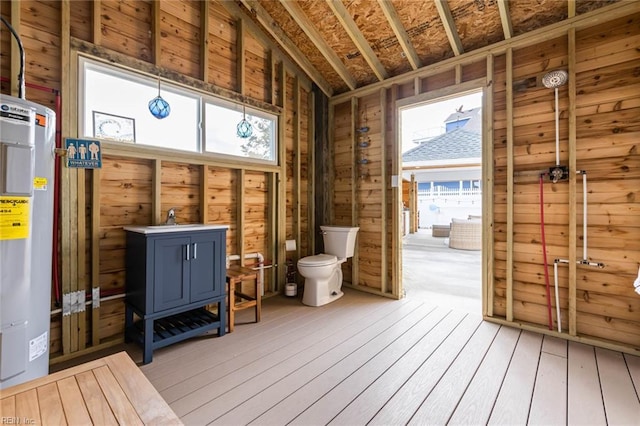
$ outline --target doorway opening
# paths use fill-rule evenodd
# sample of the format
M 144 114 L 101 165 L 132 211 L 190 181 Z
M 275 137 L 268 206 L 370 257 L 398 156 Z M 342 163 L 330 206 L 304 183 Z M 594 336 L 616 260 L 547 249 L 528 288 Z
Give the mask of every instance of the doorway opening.
M 482 146 L 483 132 L 482 89 L 438 97 L 408 105 L 399 109 L 402 147 L 402 201 L 403 205 L 402 242 L 402 287 L 405 297 L 424 300 L 439 306 L 476 313 L 482 313 Z

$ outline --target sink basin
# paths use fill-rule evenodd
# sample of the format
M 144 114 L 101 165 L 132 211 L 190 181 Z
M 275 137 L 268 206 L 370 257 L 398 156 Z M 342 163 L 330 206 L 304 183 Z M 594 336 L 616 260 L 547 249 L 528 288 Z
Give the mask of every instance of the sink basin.
M 161 225 L 152 225 L 146 226 L 146 228 L 159 229 L 168 229 L 177 228 L 181 229 L 192 228 L 199 228 L 208 225 L 200 224 L 178 224 L 168 225 L 165 224 Z
M 228 229 L 228 225 L 202 224 L 179 224 L 175 225 L 159 225 L 137 226 L 125 226 L 123 229 L 127 231 L 135 232 L 144 234 L 174 232 L 182 232 L 202 230 Z

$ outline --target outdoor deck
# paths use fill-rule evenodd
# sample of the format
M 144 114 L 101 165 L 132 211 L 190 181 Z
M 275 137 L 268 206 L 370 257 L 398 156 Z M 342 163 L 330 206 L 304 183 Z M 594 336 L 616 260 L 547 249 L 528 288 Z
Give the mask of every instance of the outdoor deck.
M 237 325 L 235 332 L 221 338 L 205 337 L 183 342 L 154 352 L 154 362 L 140 368 L 185 424 L 336 424 L 509 424 L 636 424 L 640 418 L 640 358 L 481 321 L 481 316 L 432 306 L 410 298 L 396 301 L 347 290 L 343 298 L 322 308 L 303 307 L 298 300 L 279 296 L 265 300 L 261 323 Z

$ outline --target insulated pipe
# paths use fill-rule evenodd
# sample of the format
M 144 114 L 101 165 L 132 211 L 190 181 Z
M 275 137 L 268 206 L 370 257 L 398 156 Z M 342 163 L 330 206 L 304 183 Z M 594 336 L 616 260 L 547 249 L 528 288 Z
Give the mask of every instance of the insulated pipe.
M 545 277 L 546 293 L 548 317 L 548 324 L 549 330 L 553 330 L 553 324 L 551 303 L 550 288 L 550 282 L 548 270 L 547 254 L 545 234 L 544 219 L 544 202 L 543 198 L 544 188 L 544 176 L 542 173 L 539 178 L 540 196 L 540 212 L 541 234 L 541 240 L 543 256 L 544 270 Z
M 561 325 L 561 320 L 560 305 L 558 285 L 558 264 L 557 259 L 555 263 L 554 261 L 554 280 L 555 292 L 556 306 L 557 324 L 558 332 L 560 333 L 562 332 Z

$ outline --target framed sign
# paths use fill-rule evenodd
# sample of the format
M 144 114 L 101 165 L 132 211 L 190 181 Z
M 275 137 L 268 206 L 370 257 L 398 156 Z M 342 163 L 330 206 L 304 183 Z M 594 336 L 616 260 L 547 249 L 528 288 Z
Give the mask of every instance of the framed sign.
M 135 120 L 132 118 L 115 115 L 96 111 L 93 111 L 93 136 L 97 138 L 108 139 L 124 142 L 135 142 Z

